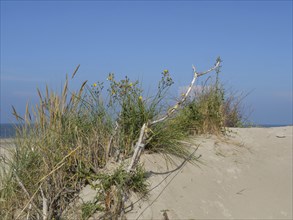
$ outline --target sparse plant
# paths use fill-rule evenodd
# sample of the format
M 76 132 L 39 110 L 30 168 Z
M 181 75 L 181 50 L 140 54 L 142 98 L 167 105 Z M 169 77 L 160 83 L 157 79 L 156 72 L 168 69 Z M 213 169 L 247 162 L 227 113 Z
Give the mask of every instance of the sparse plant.
M 86 202 L 81 205 L 81 212 L 82 212 L 81 216 L 82 220 L 86 220 L 90 218 L 96 211 L 103 211 L 103 208 L 98 204 L 96 203 L 98 202 Z
M 125 193 L 125 192 L 132 191 L 138 193 L 142 195 L 146 195 L 147 193 L 147 189 L 148 185 L 146 182 L 146 174 L 145 169 L 140 164 L 135 171 L 131 173 L 126 172 L 124 166 L 123 167 L 122 165 L 117 168 L 111 173 L 100 173 L 92 176 L 92 180 L 98 182 L 97 184 L 93 184 L 94 188 L 103 189 L 103 194 L 106 195 L 111 189 L 112 186 L 116 186 L 117 188 Z

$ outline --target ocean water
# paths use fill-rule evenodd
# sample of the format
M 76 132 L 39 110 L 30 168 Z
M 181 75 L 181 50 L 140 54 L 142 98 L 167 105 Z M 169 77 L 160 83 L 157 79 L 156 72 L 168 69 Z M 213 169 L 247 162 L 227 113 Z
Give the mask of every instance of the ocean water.
M 13 124 L 0 124 L 0 138 L 11 138 L 15 137 L 16 132 L 15 125 Z
M 289 124 L 260 124 L 260 125 L 246 126 L 249 127 L 257 127 L 264 128 L 277 127 L 292 126 L 292 123 L 291 125 Z

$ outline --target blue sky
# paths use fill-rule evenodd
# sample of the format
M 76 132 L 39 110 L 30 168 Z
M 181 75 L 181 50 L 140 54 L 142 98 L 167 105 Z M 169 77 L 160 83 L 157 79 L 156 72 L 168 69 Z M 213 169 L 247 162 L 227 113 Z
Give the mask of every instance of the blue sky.
M 53 89 L 59 90 L 66 74 L 71 74 L 77 65 L 81 64 L 80 70 L 72 83 L 73 90 L 86 80 L 92 83 L 105 80 L 109 72 L 114 72 L 119 79 L 128 74 L 129 78 L 142 80 L 144 85 L 152 89 L 160 77 L 160 71 L 168 68 L 175 82 L 173 92 L 188 84 L 192 77 L 191 65 L 194 64 L 198 70 L 204 70 L 211 66 L 219 54 L 223 60 L 221 78 L 226 88 L 250 94 L 244 101 L 249 111 L 254 110 L 250 115 L 250 120 L 258 124 L 292 124 L 292 1 L 141 1 L 137 2 L 127 1 L 24 1 L 1 1 L 1 123 L 12 122 L 11 105 L 15 106 L 20 113 L 24 112 L 26 102 L 36 103 L 37 99 L 36 88 L 44 89 L 46 82 Z

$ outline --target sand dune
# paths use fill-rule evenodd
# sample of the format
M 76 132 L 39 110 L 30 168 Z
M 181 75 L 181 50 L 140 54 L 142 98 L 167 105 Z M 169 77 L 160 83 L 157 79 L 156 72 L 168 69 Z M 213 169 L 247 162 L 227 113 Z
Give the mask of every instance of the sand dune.
M 141 200 L 135 195 L 131 196 L 126 215 L 127 219 L 245 219 L 292 219 L 292 138 L 293 126 L 273 128 L 243 128 L 231 129 L 227 138 L 221 138 L 213 136 L 204 136 L 193 138 L 188 141 L 191 145 L 191 152 L 199 146 L 194 155 L 201 156 L 198 166 L 173 158 L 174 164 L 167 164 L 163 156 L 156 154 L 144 154 L 141 158 L 149 175 L 148 181 L 151 189 L 148 200 Z M 0 155 L 7 153 L 3 146 L 9 146 L 8 139 L 1 141 Z M 82 191 L 85 193 L 84 197 L 95 196 L 94 192 L 89 186 Z
M 134 208 L 126 214 L 127 219 L 247 219 L 292 219 L 292 127 L 280 127 L 276 128 L 244 128 L 230 129 L 229 138 L 205 137 L 195 138 L 191 141 L 194 145 L 199 144 L 196 155 L 202 155 L 200 167 L 186 163 L 174 172 L 168 173 L 168 170 L 176 169 L 183 161 L 175 159 L 177 165 L 167 166 L 163 158 L 159 155 L 144 155 L 143 160 L 150 175 L 149 181 L 151 188 L 155 187 L 150 193 L 148 201 L 141 201 L 136 202 L 138 198 L 134 194 L 131 198 Z

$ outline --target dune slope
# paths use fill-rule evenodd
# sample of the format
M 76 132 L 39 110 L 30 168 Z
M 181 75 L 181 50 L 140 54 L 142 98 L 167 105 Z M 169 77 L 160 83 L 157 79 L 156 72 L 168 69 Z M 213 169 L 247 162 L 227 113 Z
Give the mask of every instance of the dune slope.
M 162 156 L 145 154 L 142 159 L 150 176 L 148 180 L 152 189 L 148 201 L 139 200 L 134 194 L 131 198 L 132 209 L 127 210 L 126 219 L 252 219 L 292 219 L 292 126 L 273 128 L 242 128 L 232 129 L 228 138 L 206 137 L 195 138 L 191 140 L 194 148 L 199 145 L 196 155 L 201 155 L 199 167 L 174 158 L 175 165 L 167 165 Z

